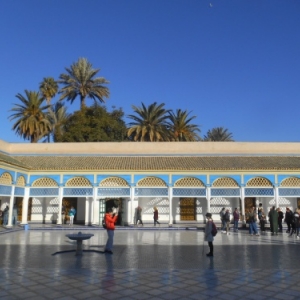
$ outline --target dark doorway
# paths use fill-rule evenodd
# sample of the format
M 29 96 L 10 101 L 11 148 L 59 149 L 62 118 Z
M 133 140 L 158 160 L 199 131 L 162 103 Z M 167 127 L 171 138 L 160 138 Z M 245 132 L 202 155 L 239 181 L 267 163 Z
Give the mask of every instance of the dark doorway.
M 113 199 L 108 199 L 110 198 L 106 199 L 106 212 L 108 208 L 113 208 L 113 207 L 117 208 L 118 206 L 119 210 L 118 218 L 116 224 L 117 225 L 123 225 L 123 199 L 121 198 Z
M 23 197 L 16 197 L 16 202 L 18 214 L 18 221 L 22 221 L 23 202 Z M 27 220 L 30 221 L 31 221 L 32 207 L 32 198 L 29 198 L 28 205 L 28 209 Z
M 68 224 L 69 222 L 69 218 L 68 213 L 72 206 L 75 208 L 76 212 L 74 219 L 74 224 L 76 224 L 77 220 L 77 213 L 78 215 L 77 206 L 77 198 L 63 198 L 62 203 L 62 205 L 65 209 L 65 217 L 64 224 Z
M 256 198 L 254 197 L 246 197 L 245 200 L 245 212 L 246 212 L 254 207 L 256 207 Z
M 196 219 L 196 198 L 180 198 L 180 220 L 183 221 L 195 221 Z

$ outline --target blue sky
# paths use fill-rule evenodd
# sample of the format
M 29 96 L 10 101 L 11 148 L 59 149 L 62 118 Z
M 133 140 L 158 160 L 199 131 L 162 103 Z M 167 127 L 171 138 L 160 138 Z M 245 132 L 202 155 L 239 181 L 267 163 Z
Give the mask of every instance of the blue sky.
M 107 1 L 95 0 L 12 0 L 1 1 L 0 16 L 0 75 L 1 100 L 0 123 L 0 139 L 10 142 L 24 142 L 12 130 L 9 111 L 18 100 L 15 95 L 19 93 L 24 94 L 24 89 L 37 90 L 43 78 L 51 76 L 55 79 L 80 57 L 86 57 L 94 67 L 102 69 L 98 74 L 110 81 L 109 87 L 111 95 L 106 104 L 108 109 L 122 107 L 126 115 L 133 113 L 131 105 L 140 106 L 142 102 L 148 105 L 154 102 L 165 103 L 166 108 L 187 110 L 197 117 L 193 122 L 200 126 L 202 137 L 210 128 L 222 126 L 229 129 L 236 141 L 300 142 L 300 119 L 299 115 L 300 101 L 300 0 L 294 0 L 111 0 Z M 79 109 L 79 100 L 68 106 L 69 113 Z M 88 100 L 88 106 L 93 102 Z

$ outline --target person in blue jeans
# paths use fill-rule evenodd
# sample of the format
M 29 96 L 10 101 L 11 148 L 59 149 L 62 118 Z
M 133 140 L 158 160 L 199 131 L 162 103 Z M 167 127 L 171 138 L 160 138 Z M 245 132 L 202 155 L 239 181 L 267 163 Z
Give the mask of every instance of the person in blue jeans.
M 251 211 L 250 209 L 249 216 L 249 225 L 250 235 L 256 234 L 255 235 L 259 236 L 259 233 L 258 232 L 256 223 L 257 219 L 256 209 L 254 206 Z
M 73 225 L 74 221 L 74 217 L 76 213 L 76 211 L 74 207 L 72 206 L 70 210 L 69 211 L 69 225 Z

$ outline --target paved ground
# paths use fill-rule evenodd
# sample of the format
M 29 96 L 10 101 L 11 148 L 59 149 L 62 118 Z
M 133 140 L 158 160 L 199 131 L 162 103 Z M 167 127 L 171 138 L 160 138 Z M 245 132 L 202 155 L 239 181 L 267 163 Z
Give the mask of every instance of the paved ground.
M 25 230 L 0 234 L 0 299 L 7 299 L 126 299 L 274 299 L 298 299 L 300 295 L 299 239 L 282 234 L 273 237 L 269 234 L 260 236 L 251 236 L 245 231 L 227 236 L 219 232 L 214 243 L 216 255 L 212 258 L 205 257 L 208 247 L 203 242 L 203 230 L 170 230 L 162 228 L 156 230 L 144 229 L 118 229 L 115 233 L 114 255 L 86 252 L 80 257 L 76 257 L 72 252 L 53 255 L 57 251 L 75 249 L 75 242 L 69 240 L 65 235 L 75 231 L 70 229 L 60 230 L 39 229 L 39 230 Z M 84 242 L 84 249 L 97 251 L 102 250 L 106 240 L 106 232 L 100 229 L 94 230 L 90 229 L 83 232 L 95 234 L 90 240 Z

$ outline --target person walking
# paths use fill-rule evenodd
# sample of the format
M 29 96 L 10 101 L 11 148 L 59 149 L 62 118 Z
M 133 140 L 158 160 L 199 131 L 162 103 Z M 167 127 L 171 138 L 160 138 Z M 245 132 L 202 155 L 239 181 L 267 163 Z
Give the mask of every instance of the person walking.
M 292 229 L 293 216 L 293 212 L 291 211 L 289 207 L 286 207 L 285 221 L 288 227 L 288 228 L 286 232 L 286 233 L 290 233 L 290 232 Z
M 225 229 L 226 224 L 224 219 L 225 211 L 225 207 L 223 207 L 220 212 L 219 215 L 220 215 L 221 225 L 221 232 L 224 233 L 226 232 Z
M 213 244 L 214 238 L 212 234 L 213 222 L 211 213 L 206 213 L 207 223 L 206 221 L 205 232 L 204 239 L 207 243 L 208 241 L 209 251 L 210 249 L 209 253 L 206 254 L 206 256 L 211 257 L 213 257 Z
M 259 233 L 258 232 L 256 223 L 257 219 L 256 209 L 254 206 L 251 211 L 250 211 L 248 215 L 249 217 L 249 225 L 250 235 L 256 234 L 254 235 L 259 236 Z
M 118 210 L 114 211 L 116 212 L 114 213 L 112 208 L 108 208 L 107 211 L 107 213 L 105 215 L 105 219 L 107 234 L 108 237 L 107 242 L 105 247 L 104 252 L 109 254 L 113 254 L 113 246 L 114 236 L 115 224 L 117 220 L 118 216 Z
M 224 220 L 226 225 L 226 234 L 229 235 L 230 235 L 230 213 L 228 208 L 225 212 L 224 216 Z
M 272 235 L 276 234 L 277 236 L 278 232 L 278 213 L 276 209 L 275 210 L 275 206 L 274 206 L 270 209 L 269 213 L 268 218 L 269 216 L 270 224 L 271 233 Z
M 157 207 L 152 208 L 154 209 L 154 213 L 153 211 L 154 215 L 153 217 L 154 221 L 154 226 L 156 226 L 156 223 L 160 225 L 160 223 L 158 221 L 158 211 Z
M 142 216 L 142 209 L 139 205 L 136 210 L 136 224 L 137 226 L 139 221 L 140 223 L 140 225 L 141 223 L 143 227 Z
M 73 225 L 74 221 L 74 217 L 76 213 L 76 211 L 74 207 L 73 208 L 73 205 L 69 211 L 69 215 L 68 213 L 69 217 L 69 225 Z
M 234 232 L 237 232 L 238 230 L 238 224 L 240 216 L 240 214 L 237 208 L 236 207 L 233 213 L 234 227 Z
M 3 211 L 3 225 L 7 225 L 8 223 L 9 208 L 9 207 L 7 204 L 5 208 Z
M 278 231 L 281 232 L 283 231 L 282 223 L 284 216 L 282 210 L 281 212 L 281 208 L 277 208 L 278 216 L 278 227 L 279 227 Z

